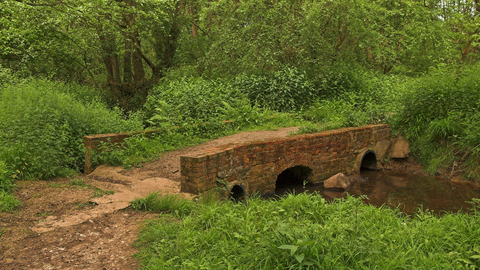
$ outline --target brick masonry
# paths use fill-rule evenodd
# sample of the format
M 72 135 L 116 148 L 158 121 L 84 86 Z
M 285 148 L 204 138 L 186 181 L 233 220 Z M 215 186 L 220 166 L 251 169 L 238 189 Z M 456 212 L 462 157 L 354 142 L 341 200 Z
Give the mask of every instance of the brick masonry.
M 149 136 L 163 130 L 157 129 L 159 130 L 149 130 L 133 132 L 116 133 L 108 134 L 102 134 L 85 136 L 83 137 L 86 150 L 85 155 L 85 162 L 84 173 L 87 174 L 91 173 L 94 169 L 92 165 L 92 150 L 99 150 L 98 147 L 102 143 L 112 143 L 119 144 L 123 143 L 125 139 L 131 137 L 135 135 L 144 134 L 145 136 Z
M 312 171 L 309 181 L 315 183 L 322 181 L 340 172 L 351 174 L 359 172 L 362 159 L 366 151 L 372 151 L 376 154 L 377 160 L 383 159 L 386 154 L 390 140 L 390 126 L 383 124 L 352 128 L 345 128 L 312 134 L 291 136 L 291 137 L 248 142 L 228 145 L 207 149 L 203 152 L 181 157 L 181 186 L 182 192 L 199 193 L 227 184 L 227 190 L 236 185 L 243 187 L 247 196 L 257 191 L 263 194 L 272 194 L 275 190 L 277 176 L 285 170 L 295 166 L 308 166 Z

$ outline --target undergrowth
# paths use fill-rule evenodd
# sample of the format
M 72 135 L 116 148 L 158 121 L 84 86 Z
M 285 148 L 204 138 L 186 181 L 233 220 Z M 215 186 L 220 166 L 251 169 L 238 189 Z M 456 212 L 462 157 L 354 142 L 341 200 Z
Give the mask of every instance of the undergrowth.
M 396 93 L 393 89 L 400 79 L 394 77 L 381 79 L 378 75 L 367 73 L 359 73 L 356 77 L 350 74 L 327 79 L 313 82 L 308 79 L 305 74 L 293 68 L 285 68 L 281 70 L 261 75 L 241 75 L 229 81 L 209 80 L 198 78 L 185 78 L 163 81 L 152 90 L 145 105 L 146 124 L 155 129 L 162 129 L 154 136 L 147 137 L 140 135 L 127 139 L 124 145 L 117 147 L 107 144 L 103 148 L 110 151 L 97 152 L 94 156 L 94 164 L 106 163 L 128 167 L 152 160 L 165 152 L 200 143 L 208 140 L 243 131 L 266 129 L 275 129 L 292 126 L 301 126 L 299 133 L 308 133 L 343 127 L 387 122 L 394 107 L 386 101 L 396 98 Z M 348 80 L 356 82 L 342 84 L 340 80 Z M 361 86 L 360 90 L 352 87 Z M 227 123 L 222 122 L 226 120 L 232 121 Z
M 20 203 L 11 193 L 15 186 L 13 177 L 14 173 L 8 168 L 6 163 L 0 160 L 0 212 L 7 211 L 11 211 L 15 209 Z
M 447 214 L 440 217 L 419 210 L 413 217 L 406 217 L 398 211 L 387 208 L 378 208 L 363 203 L 360 198 L 350 197 L 327 204 L 321 196 L 314 194 L 289 195 L 276 200 L 264 200 L 252 197 L 243 203 L 235 203 L 228 201 L 213 203 L 194 203 L 175 197 L 154 195 L 136 202 L 136 209 L 149 210 L 156 209 L 164 214 L 158 219 L 147 222 L 138 244 L 141 250 L 136 256 L 141 259 L 144 269 L 395 269 L 399 268 L 422 269 L 480 268 L 480 247 L 476 244 L 480 234 L 477 225 L 479 221 L 478 200 L 474 206 L 472 214 Z M 177 209 L 189 209 L 184 212 Z
M 31 82 L 13 85 L 6 85 L 0 92 L 0 151 L 0 157 L 14 173 L 16 179 L 43 179 L 70 175 L 74 171 L 83 170 L 84 156 L 83 136 L 86 135 L 137 130 L 142 130 L 141 120 L 132 115 L 127 121 L 118 109 L 109 110 L 103 103 L 96 101 L 81 100 L 70 94 L 63 88 L 69 86 L 41 81 L 31 81 Z
M 402 132 L 411 143 L 413 152 L 417 159 L 425 166 L 427 171 L 433 173 L 437 172 L 441 169 L 446 169 L 453 173 L 461 170 L 468 177 L 474 179 L 480 179 L 480 79 L 478 75 L 480 65 L 465 68 L 461 74 L 456 70 L 445 69 L 437 71 L 431 75 L 411 81 L 408 86 L 409 90 L 402 100 L 399 112 L 395 117 L 394 128 Z
M 131 207 L 136 210 L 160 213 L 172 213 L 180 217 L 188 216 L 191 212 L 195 206 L 193 202 L 184 198 L 177 194 L 173 195 L 172 194 L 160 195 L 157 191 L 144 198 L 136 199 L 131 202 Z

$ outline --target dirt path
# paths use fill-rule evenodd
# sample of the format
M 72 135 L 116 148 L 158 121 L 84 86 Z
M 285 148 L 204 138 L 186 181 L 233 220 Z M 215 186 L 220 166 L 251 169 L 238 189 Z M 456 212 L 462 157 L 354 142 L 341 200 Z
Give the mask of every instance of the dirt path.
M 154 214 L 134 211 L 127 207 L 133 199 L 143 197 L 154 191 L 165 193 L 180 193 L 180 156 L 183 155 L 226 144 L 288 136 L 296 128 L 285 128 L 275 131 L 257 131 L 240 133 L 169 153 L 155 161 L 127 171 L 119 167 L 100 166 L 91 175 L 65 179 L 57 179 L 49 181 L 21 181 L 16 192 L 16 197 L 22 201 L 23 206 L 16 213 L 0 213 L 0 269 L 135 269 L 141 266 L 131 255 L 138 251 L 133 245 L 136 239 L 143 220 L 154 218 Z M 191 193 L 184 196 L 192 197 Z

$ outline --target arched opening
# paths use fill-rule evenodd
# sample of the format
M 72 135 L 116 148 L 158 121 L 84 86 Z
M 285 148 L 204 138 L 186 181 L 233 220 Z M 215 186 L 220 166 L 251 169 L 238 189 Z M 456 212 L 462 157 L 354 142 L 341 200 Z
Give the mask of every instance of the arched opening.
M 243 187 L 239 185 L 234 185 L 230 191 L 229 195 L 229 199 L 235 201 L 239 201 L 245 198 L 245 191 Z
M 372 151 L 370 150 L 366 152 L 362 158 L 360 167 L 360 171 L 371 170 L 376 170 L 377 160 L 375 153 Z
M 276 183 L 275 194 L 282 194 L 288 192 L 301 192 L 305 185 L 309 180 L 310 175 L 313 170 L 306 166 L 295 166 L 287 169 L 278 175 Z

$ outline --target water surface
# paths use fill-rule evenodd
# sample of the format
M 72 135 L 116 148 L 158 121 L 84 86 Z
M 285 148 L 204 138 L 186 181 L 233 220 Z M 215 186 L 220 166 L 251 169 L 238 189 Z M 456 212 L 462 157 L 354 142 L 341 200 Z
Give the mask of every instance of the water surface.
M 365 195 L 369 198 L 364 200 L 365 202 L 379 207 L 383 205 L 395 208 L 397 207 L 403 212 L 407 214 L 413 214 L 419 208 L 431 210 L 435 213 L 440 214 L 447 212 L 456 212 L 460 211 L 465 212 L 472 208 L 471 202 L 472 198 L 480 198 L 480 191 L 475 189 L 474 184 L 467 182 L 453 182 L 439 177 L 419 175 L 396 171 L 364 171 L 360 176 L 358 180 L 346 191 L 337 191 L 325 190 L 323 186 L 307 184 L 304 188 L 302 184 L 291 186 L 285 189 L 277 190 L 277 196 L 293 190 L 297 193 L 318 191 L 326 200 L 332 200 L 336 198 L 345 198 L 347 193 L 356 196 Z

